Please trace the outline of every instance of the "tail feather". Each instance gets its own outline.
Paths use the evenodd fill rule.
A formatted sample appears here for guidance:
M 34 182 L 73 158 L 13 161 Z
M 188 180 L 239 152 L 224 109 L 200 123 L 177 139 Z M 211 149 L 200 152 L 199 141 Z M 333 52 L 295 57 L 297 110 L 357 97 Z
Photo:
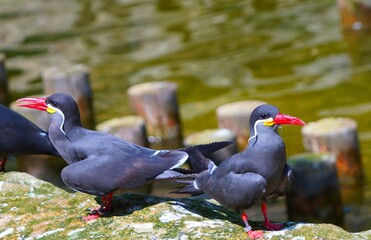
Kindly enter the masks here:
M 200 152 L 204 155 L 208 155 L 226 147 L 234 143 L 231 141 L 220 141 L 218 142 L 211 142 L 211 143 L 195 145 L 186 147 L 179 149 L 179 150 L 183 151 L 188 152 L 187 150 L 191 148 L 197 147 Z
M 189 162 L 191 170 L 181 168 L 177 167 L 166 171 L 154 178 L 153 181 L 164 181 L 178 183 L 183 185 L 170 193 L 198 194 L 202 194 L 204 191 L 197 189 L 194 185 L 194 181 L 200 172 L 210 169 L 214 169 L 215 165 L 212 161 L 205 156 L 223 148 L 233 143 L 232 142 L 223 141 L 225 142 L 215 142 L 207 144 L 196 145 L 183 148 L 177 150 L 186 152 L 189 156 Z
M 193 147 L 188 149 L 187 152 L 189 156 L 189 163 L 191 171 L 196 172 L 194 173 L 199 173 L 203 171 L 208 169 L 208 165 L 212 162 L 209 158 L 205 157 L 197 147 Z
M 186 169 L 174 169 L 166 171 L 165 172 L 157 176 L 153 181 L 161 181 L 177 183 L 183 185 L 170 192 L 171 193 L 176 194 L 193 194 L 195 195 L 204 193 L 202 192 L 204 191 L 197 189 L 194 185 L 194 181 L 196 178 L 198 174 L 196 173 L 183 173 L 176 171 L 178 170 L 183 171 Z M 190 170 L 185 170 L 188 171 Z
M 193 181 L 191 181 L 187 180 L 189 181 L 184 181 L 182 182 L 188 185 L 180 187 L 175 190 L 174 190 L 169 193 L 180 194 L 195 194 L 193 195 L 203 194 L 203 191 L 199 189 L 198 189 L 194 186 Z
M 178 150 L 185 151 L 189 156 L 189 162 L 191 170 L 196 173 L 199 173 L 203 171 L 208 169 L 209 164 L 213 161 L 208 158 L 204 156 L 206 156 L 225 147 L 226 147 L 233 143 L 234 142 L 226 141 L 223 141 L 219 142 L 215 142 L 207 144 L 196 145 L 187 147 Z
M 185 180 L 189 180 L 193 181 L 196 178 L 197 174 L 195 173 L 184 173 L 183 170 L 185 171 L 189 171 L 185 169 L 180 169 L 176 168 L 178 169 L 174 169 L 168 170 L 157 176 L 152 180 L 159 181 L 180 182 Z M 178 170 L 179 170 L 181 171 L 179 172 Z

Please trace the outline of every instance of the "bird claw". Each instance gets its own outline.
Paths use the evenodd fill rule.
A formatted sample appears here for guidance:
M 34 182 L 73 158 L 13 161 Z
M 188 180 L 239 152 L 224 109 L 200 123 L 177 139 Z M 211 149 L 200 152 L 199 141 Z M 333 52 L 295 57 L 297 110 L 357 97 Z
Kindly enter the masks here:
M 97 209 L 92 208 L 88 208 L 85 210 L 89 211 L 88 216 L 84 217 L 82 217 L 82 221 L 83 220 L 86 222 L 88 222 L 92 220 L 97 219 L 103 215 L 104 215 L 104 211 L 103 213 L 100 208 L 95 208 Z
M 263 231 L 261 230 L 249 230 L 251 231 L 247 231 L 247 234 L 250 239 L 263 239 L 264 235 L 263 237 Z

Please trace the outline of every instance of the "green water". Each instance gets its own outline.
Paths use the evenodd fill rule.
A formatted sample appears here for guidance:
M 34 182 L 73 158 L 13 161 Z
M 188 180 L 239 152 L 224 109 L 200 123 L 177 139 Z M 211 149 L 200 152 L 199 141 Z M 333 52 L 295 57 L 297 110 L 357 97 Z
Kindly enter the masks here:
M 371 99 L 371 44 L 355 38 L 356 34 L 343 34 L 337 5 L 335 1 L 303 0 L 258 0 L 246 1 L 224 0 L 189 0 L 185 1 L 167 0 L 76 1 L 38 0 L 0 0 L 0 51 L 8 55 L 7 63 L 12 100 L 28 95 L 42 92 L 40 73 L 49 66 L 82 63 L 90 66 L 97 122 L 120 116 L 132 114 L 128 104 L 126 90 L 131 86 L 139 83 L 153 81 L 175 81 L 179 87 L 179 100 L 184 137 L 195 131 L 217 127 L 215 109 L 220 105 L 237 100 L 254 99 L 266 101 L 279 107 L 281 112 L 296 116 L 308 122 L 331 116 L 351 117 L 357 121 L 366 176 L 366 205 L 371 203 L 371 166 Z M 299 127 L 285 127 L 282 134 L 286 142 L 288 155 L 304 152 Z

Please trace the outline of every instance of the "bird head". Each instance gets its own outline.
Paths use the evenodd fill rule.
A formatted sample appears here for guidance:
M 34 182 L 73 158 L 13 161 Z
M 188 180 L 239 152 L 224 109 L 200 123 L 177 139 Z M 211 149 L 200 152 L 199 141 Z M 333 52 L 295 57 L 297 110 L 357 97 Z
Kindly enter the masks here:
M 300 119 L 299 118 L 280 113 L 278 109 L 274 106 L 267 104 L 263 104 L 254 109 L 254 110 L 251 114 L 249 126 L 250 126 L 250 135 L 252 135 L 251 139 L 257 136 L 256 130 L 257 126 L 261 124 L 265 126 L 272 127 L 275 129 L 279 126 L 284 124 L 289 125 L 299 125 L 304 126 L 305 122 Z
M 63 129 L 65 122 L 74 122 L 74 124 L 81 125 L 79 110 L 77 104 L 74 99 L 70 96 L 66 94 L 60 93 L 56 93 L 45 98 L 43 97 L 30 97 L 22 98 L 17 100 L 18 106 L 23 107 L 44 111 L 52 115 L 52 119 L 60 119 L 61 123 L 61 131 L 64 132 Z
M 255 110 L 251 113 L 250 122 L 250 128 L 254 126 L 257 121 L 261 122 L 262 123 L 267 126 L 281 125 L 285 124 L 294 125 L 299 125 L 304 126 L 305 122 L 300 119 L 299 118 L 290 116 L 285 114 L 281 114 L 278 109 L 274 106 L 267 104 L 263 104 L 254 109 Z

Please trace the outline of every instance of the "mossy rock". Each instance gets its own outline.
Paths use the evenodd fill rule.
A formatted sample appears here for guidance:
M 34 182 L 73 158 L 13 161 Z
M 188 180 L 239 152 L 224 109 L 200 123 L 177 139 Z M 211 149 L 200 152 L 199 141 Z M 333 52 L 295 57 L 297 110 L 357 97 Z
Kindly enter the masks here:
M 196 197 L 176 199 L 138 194 L 126 194 L 114 196 L 114 211 L 104 217 L 85 223 L 80 217 L 86 215 L 86 209 L 90 207 L 98 207 L 97 197 L 81 193 L 70 193 L 58 188 L 51 184 L 40 180 L 25 173 L 14 172 L 0 173 L 0 239 L 113 239 L 247 239 L 238 214 L 220 206 L 214 201 Z M 273 232 L 265 231 L 264 236 L 268 239 L 305 239 L 371 239 L 371 231 L 359 233 L 349 233 L 338 227 L 328 224 L 302 224 L 288 223 L 287 229 Z M 261 222 L 252 222 L 253 228 L 260 228 Z

